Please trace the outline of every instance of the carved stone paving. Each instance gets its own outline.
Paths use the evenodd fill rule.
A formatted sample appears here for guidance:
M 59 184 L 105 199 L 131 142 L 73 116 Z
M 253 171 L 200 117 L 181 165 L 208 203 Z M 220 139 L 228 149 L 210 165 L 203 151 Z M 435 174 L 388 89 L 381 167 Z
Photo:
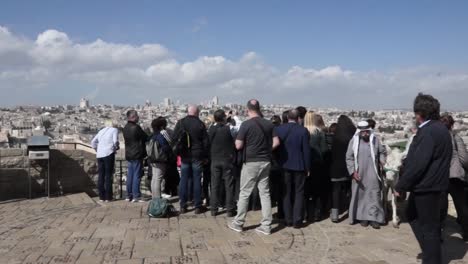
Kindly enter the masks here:
M 119 201 L 103 204 L 91 200 L 84 194 L 47 199 L 44 198 L 0 204 L 0 263 L 85 263 L 149 263 L 153 264 L 252 263 L 277 263 L 364 264 L 421 263 L 416 259 L 420 251 L 408 224 L 402 223 L 399 229 L 384 225 L 380 231 L 358 225 L 351 226 L 345 221 L 336 225 L 327 220 L 311 224 L 301 229 L 288 228 L 274 223 L 272 236 L 259 235 L 254 231 L 261 219 L 261 211 L 249 212 L 244 233 L 232 232 L 226 225 L 231 219 L 222 214 L 213 219 L 209 213 L 198 215 L 190 212 L 183 216 L 163 219 L 150 219 L 145 215 L 147 203 L 136 204 Z M 468 246 L 461 240 L 455 218 L 450 216 L 444 231 L 444 263 L 468 263 Z

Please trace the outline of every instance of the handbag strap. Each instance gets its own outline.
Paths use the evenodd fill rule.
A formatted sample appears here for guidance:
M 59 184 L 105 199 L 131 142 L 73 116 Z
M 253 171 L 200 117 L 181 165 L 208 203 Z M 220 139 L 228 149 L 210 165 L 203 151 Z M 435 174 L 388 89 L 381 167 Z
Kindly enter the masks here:
M 455 135 L 456 134 L 452 133 L 452 141 L 454 145 L 456 151 L 458 154 L 458 146 L 456 138 L 455 140 Z
M 182 118 L 184 119 L 181 119 L 180 123 L 182 130 L 182 134 L 184 135 L 181 135 L 187 137 L 187 147 L 191 152 L 191 148 L 190 135 L 188 131 L 187 131 L 185 127 L 184 122 L 186 119 L 186 117 Z
M 263 128 L 263 127 L 256 118 L 251 119 L 255 122 L 255 123 L 260 129 L 263 133 L 265 138 L 268 138 L 268 136 L 266 132 Z

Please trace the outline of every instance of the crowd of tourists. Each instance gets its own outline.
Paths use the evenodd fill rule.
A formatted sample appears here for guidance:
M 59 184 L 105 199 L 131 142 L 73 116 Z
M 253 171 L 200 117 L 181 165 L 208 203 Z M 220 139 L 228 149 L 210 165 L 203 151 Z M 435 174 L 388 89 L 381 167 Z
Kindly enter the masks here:
M 156 199 L 179 196 L 180 214 L 184 214 L 193 209 L 195 215 L 210 211 L 213 217 L 225 212 L 230 219 L 227 227 L 237 232 L 243 232 L 247 211 L 261 208 L 262 219 L 255 231 L 267 235 L 272 232 L 272 222 L 276 221 L 288 227 L 301 228 L 307 224 L 330 218 L 332 222 L 339 223 L 347 210 L 350 224 L 358 224 L 378 229 L 387 221 L 385 206 L 387 200 L 382 191 L 385 179 L 384 167 L 387 159 L 387 149 L 374 130 L 377 123 L 373 120 L 364 120 L 355 124 L 347 115 L 341 115 L 336 122 L 327 127 L 319 114 L 300 106 L 268 119 L 263 118 L 259 101 L 252 98 L 246 105 L 247 120 L 243 121 L 235 111 L 218 110 L 214 112 L 213 123 L 208 126 L 199 119 L 199 109 L 193 105 L 188 107 L 186 116 L 178 121 L 173 131 L 167 129 L 167 120 L 161 116 L 152 121 L 153 134 L 148 136 L 138 124 L 139 119 L 137 111 L 131 110 L 127 113 L 128 122 L 123 131 L 128 171 L 126 182 L 128 202 L 143 202 L 139 188 L 145 164 L 150 167 L 152 196 Z M 414 101 L 415 125 L 417 132 L 411 143 L 400 168 L 400 177 L 395 189 L 395 195 L 402 197 L 408 192 L 407 218 L 422 249 L 423 263 L 440 263 L 441 230 L 447 211 L 447 195 L 452 195 L 464 239 L 468 241 L 468 214 L 465 172 L 468 167 L 466 148 L 461 138 L 452 131 L 454 120 L 450 115 L 440 116 L 440 102 L 430 95 L 419 94 Z M 109 125 L 98 133 L 91 143 L 97 150 L 99 170 L 99 198 L 103 201 L 112 201 L 112 178 L 115 155 L 118 145 L 118 130 Z M 276 207 L 275 215 L 272 209 Z

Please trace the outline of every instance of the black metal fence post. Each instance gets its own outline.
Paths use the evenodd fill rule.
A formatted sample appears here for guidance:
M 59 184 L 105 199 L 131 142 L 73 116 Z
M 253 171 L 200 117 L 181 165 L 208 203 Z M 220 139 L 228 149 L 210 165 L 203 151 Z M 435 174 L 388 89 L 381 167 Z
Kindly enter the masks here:
M 120 198 L 123 199 L 123 175 L 122 160 L 119 160 L 120 172 Z

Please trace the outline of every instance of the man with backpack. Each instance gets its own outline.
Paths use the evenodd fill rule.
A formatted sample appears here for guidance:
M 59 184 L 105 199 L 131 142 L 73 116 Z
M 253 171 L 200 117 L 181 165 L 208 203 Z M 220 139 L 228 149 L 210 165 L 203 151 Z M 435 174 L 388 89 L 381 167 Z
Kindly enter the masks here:
M 129 110 L 127 113 L 127 118 L 128 122 L 123 130 L 123 134 L 125 142 L 125 155 L 128 162 L 128 169 L 126 182 L 127 192 L 127 196 L 126 201 L 133 202 L 143 202 L 141 199 L 140 185 L 143 169 L 143 160 L 146 156 L 146 143 L 148 136 L 138 124 L 139 118 L 137 111 L 133 110 Z
M 232 172 L 235 155 L 235 149 L 234 140 L 229 125 L 226 124 L 226 113 L 222 109 L 215 111 L 214 116 L 215 124 L 210 127 L 208 133 L 211 145 L 210 149 L 211 159 L 211 204 L 210 204 L 212 216 L 216 216 L 222 194 L 219 193 L 222 188 L 221 183 L 224 182 L 225 188 L 225 204 L 228 217 L 232 217 L 235 215 L 234 194 L 235 189 L 233 174 Z
M 249 120 L 243 122 L 239 130 L 235 144 L 237 149 L 245 151 L 243 156 L 244 162 L 241 173 L 241 178 L 239 199 L 237 208 L 238 210 L 236 217 L 227 227 L 237 232 L 242 232 L 245 221 L 250 196 L 256 185 L 259 191 L 262 209 L 262 217 L 261 225 L 255 229 L 259 233 L 267 235 L 271 234 L 271 226 L 272 220 L 271 203 L 269 185 L 269 174 L 273 149 L 279 146 L 279 140 L 275 133 L 273 124 L 269 121 L 262 118 L 259 101 L 252 98 L 247 104 L 247 109 Z
M 181 176 L 179 188 L 180 206 L 180 213 L 187 213 L 188 189 L 188 181 L 191 177 L 193 185 L 193 195 L 195 206 L 195 214 L 199 214 L 203 213 L 201 194 L 201 186 L 203 166 L 208 160 L 209 142 L 207 131 L 204 123 L 199 118 L 199 110 L 197 106 L 191 105 L 186 109 L 188 113 L 186 117 L 178 121 L 175 127 L 173 140 L 174 144 L 174 152 L 181 157 Z
M 280 126 L 276 128 L 276 133 L 280 140 L 281 144 L 279 150 L 279 164 L 283 170 L 284 183 L 283 202 L 284 217 L 287 226 L 294 226 L 294 228 L 298 228 L 302 227 L 303 217 L 304 189 L 305 179 L 309 174 L 311 163 L 311 159 L 309 143 L 309 133 L 306 128 L 298 124 L 298 110 L 292 110 L 287 113 L 288 123 Z

